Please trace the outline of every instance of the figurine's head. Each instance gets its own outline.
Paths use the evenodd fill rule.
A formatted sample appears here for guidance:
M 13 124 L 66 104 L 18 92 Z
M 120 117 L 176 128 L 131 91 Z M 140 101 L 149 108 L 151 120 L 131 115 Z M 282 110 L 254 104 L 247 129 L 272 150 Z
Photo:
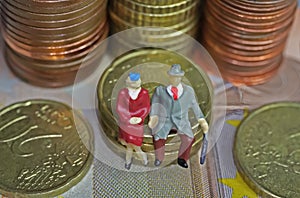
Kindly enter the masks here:
M 129 73 L 128 78 L 126 80 L 126 86 L 129 88 L 133 89 L 137 89 L 141 87 L 141 81 L 140 74 L 138 73 Z
M 181 83 L 182 77 L 183 77 L 185 72 L 181 70 L 181 66 L 178 64 L 173 64 L 168 72 L 169 77 L 171 85 L 173 86 L 177 86 Z

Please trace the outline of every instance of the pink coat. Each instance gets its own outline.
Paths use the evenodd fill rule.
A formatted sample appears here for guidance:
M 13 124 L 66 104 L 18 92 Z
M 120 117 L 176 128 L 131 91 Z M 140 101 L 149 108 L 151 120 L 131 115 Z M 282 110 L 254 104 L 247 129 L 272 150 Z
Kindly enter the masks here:
M 142 88 L 137 98 L 134 100 L 130 98 L 127 87 L 120 90 L 118 95 L 116 107 L 117 113 L 119 117 L 118 119 L 119 129 L 119 138 L 124 139 L 127 143 L 131 143 L 140 147 L 142 144 L 144 133 L 144 121 L 150 111 L 150 99 L 148 91 L 146 89 Z M 129 123 L 130 117 L 139 117 L 143 120 L 138 124 L 133 125 Z

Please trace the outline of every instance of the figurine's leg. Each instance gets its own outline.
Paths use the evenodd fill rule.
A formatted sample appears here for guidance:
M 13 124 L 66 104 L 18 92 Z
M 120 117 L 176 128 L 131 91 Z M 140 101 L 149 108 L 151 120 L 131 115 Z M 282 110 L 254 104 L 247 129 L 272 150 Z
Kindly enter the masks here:
M 159 140 L 154 140 L 155 158 L 156 157 L 155 161 L 155 165 L 158 166 L 159 166 L 164 159 L 165 151 L 165 144 L 166 140 L 164 139 L 157 139 Z
M 129 144 L 128 143 L 126 150 L 126 157 L 125 168 L 129 170 L 131 166 L 132 161 L 133 149 L 131 145 Z
M 181 140 L 181 144 L 179 149 L 178 158 L 178 163 L 181 167 L 186 168 L 188 168 L 187 160 L 188 160 L 190 156 L 190 152 L 192 147 L 193 141 L 194 143 L 194 138 L 191 138 L 186 135 L 182 134 L 179 134 Z
M 118 140 L 122 145 L 127 146 L 127 142 L 123 139 L 119 138 Z
M 148 163 L 147 154 L 144 152 L 142 150 L 140 146 L 137 146 L 133 145 L 133 147 L 137 154 L 139 158 L 141 158 L 144 162 L 145 167 Z
M 179 149 L 178 158 L 184 159 L 186 161 L 188 160 L 190 156 L 190 152 L 192 147 L 192 145 L 194 142 L 194 138 L 192 138 L 188 136 L 183 134 L 179 134 L 181 140 L 181 144 Z

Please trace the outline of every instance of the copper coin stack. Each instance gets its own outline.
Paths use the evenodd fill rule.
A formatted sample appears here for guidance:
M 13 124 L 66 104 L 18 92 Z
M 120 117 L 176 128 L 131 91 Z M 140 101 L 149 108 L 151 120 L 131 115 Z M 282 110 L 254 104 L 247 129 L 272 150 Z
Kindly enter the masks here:
M 109 14 L 111 22 L 111 33 L 116 33 L 128 29 L 139 27 L 147 27 L 150 29 L 144 29 L 133 35 L 131 31 L 126 39 L 123 37 L 119 39 L 122 46 L 126 48 L 131 48 L 135 46 L 141 47 L 146 46 L 160 47 L 175 50 L 183 49 L 187 47 L 186 38 L 181 35 L 188 34 L 194 37 L 197 33 L 199 24 L 199 7 L 202 5 L 200 0 L 111 0 L 109 3 Z M 152 29 L 149 27 L 155 27 L 158 29 Z
M 92 70 L 93 61 L 101 55 L 91 56 L 86 60 L 85 58 L 91 50 L 95 48 L 107 37 L 109 29 L 107 21 L 107 0 L 29 0 L 25 1 L 21 0 L 2 0 L 2 23 L 3 29 L 2 33 L 6 44 L 6 60 L 12 71 L 19 77 L 32 84 L 45 87 L 58 87 L 70 85 L 74 82 L 76 74 L 79 69 L 88 76 Z
M 210 53 L 216 62 L 224 78 L 238 85 L 242 84 L 251 85 L 260 84 L 265 82 L 273 76 L 277 71 L 281 64 L 282 58 L 282 54 L 294 17 L 297 4 L 297 0 L 265 0 L 261 1 L 239 0 L 216 0 L 212 1 L 207 1 L 204 17 L 204 25 L 203 29 L 202 42 L 205 47 Z

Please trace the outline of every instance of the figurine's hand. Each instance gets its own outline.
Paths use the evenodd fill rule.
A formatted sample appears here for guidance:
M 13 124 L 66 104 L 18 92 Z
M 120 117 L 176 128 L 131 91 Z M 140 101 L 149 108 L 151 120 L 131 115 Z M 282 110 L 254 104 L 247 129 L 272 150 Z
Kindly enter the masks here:
M 153 129 L 158 123 L 158 116 L 150 116 L 150 118 L 148 124 L 149 128 Z
M 209 128 L 207 121 L 203 118 L 199 119 L 198 121 L 202 129 L 204 134 L 206 134 L 208 132 Z
M 142 120 L 142 118 L 138 117 L 131 117 L 129 121 L 130 124 L 139 124 Z

